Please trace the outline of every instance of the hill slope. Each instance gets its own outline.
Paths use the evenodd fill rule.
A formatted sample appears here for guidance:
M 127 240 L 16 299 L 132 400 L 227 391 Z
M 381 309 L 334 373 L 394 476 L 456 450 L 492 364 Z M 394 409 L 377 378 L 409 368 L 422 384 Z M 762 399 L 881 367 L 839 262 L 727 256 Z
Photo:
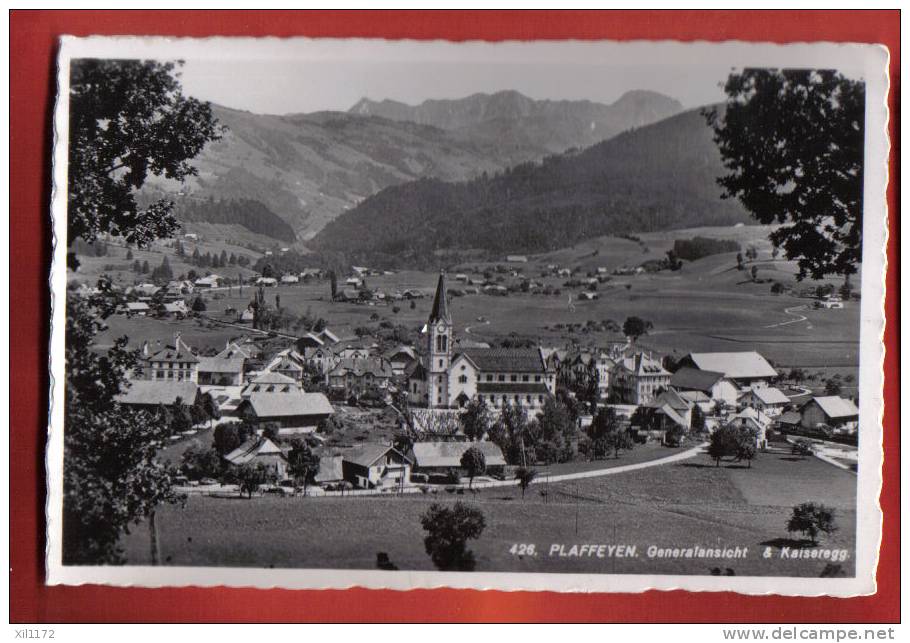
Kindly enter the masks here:
M 540 252 L 567 246 L 590 236 L 744 222 L 750 219 L 737 201 L 722 200 L 715 178 L 723 172 L 719 153 L 698 109 L 625 133 L 580 152 L 547 157 L 540 163 L 521 164 L 494 176 L 454 184 L 427 179 L 385 189 L 334 221 L 312 240 L 319 250 L 345 252 L 352 259 L 389 265 L 433 264 L 435 250 L 483 249 L 489 252 Z

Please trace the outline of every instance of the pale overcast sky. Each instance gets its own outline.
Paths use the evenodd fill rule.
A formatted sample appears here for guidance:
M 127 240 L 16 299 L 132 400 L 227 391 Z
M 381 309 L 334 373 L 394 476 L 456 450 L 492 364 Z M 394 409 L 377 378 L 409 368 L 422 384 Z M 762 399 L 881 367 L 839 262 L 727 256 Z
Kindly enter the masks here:
M 731 69 L 753 66 L 836 68 L 854 77 L 862 77 L 862 58 L 857 47 L 822 44 L 781 46 L 738 43 L 617 42 L 601 41 L 542 41 L 497 43 L 362 39 L 315 40 L 309 39 L 242 39 L 214 38 L 204 40 L 148 38 L 140 39 L 86 39 L 79 48 L 101 55 L 117 52 L 118 57 L 185 59 L 182 78 L 186 94 L 238 109 L 275 114 L 348 109 L 364 96 L 375 100 L 392 99 L 414 104 L 433 98 L 458 98 L 475 93 L 514 89 L 534 99 L 587 99 L 610 104 L 630 89 L 656 90 L 680 101 L 687 109 L 723 100 L 721 85 Z

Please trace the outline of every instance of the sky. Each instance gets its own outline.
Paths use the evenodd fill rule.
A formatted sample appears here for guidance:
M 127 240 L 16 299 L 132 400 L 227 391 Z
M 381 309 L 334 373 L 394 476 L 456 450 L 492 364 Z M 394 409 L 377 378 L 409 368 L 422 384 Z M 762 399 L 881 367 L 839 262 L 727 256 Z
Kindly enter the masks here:
M 731 70 L 749 66 L 784 66 L 831 67 L 833 51 L 812 45 L 783 47 L 737 43 L 587 42 L 575 41 L 546 42 L 466 43 L 370 40 L 250 39 L 211 39 L 203 41 L 174 40 L 152 50 L 159 59 L 163 51 L 186 61 L 180 74 L 186 94 L 233 108 L 268 114 L 304 113 L 325 110 L 347 110 L 364 96 L 374 100 L 391 99 L 415 105 L 427 99 L 459 98 L 478 92 L 516 90 L 534 99 L 586 99 L 610 104 L 631 89 L 653 90 L 679 100 L 687 109 L 724 100 L 722 85 Z M 838 51 L 839 68 L 850 76 L 862 76 L 862 70 L 848 70 L 852 60 L 849 51 Z

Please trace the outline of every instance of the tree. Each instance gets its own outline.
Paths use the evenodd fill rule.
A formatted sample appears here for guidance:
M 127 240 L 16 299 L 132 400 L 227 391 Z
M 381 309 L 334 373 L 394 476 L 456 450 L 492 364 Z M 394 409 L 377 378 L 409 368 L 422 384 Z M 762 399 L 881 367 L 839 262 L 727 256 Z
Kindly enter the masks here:
M 469 477 L 469 489 L 472 488 L 473 480 L 475 476 L 484 474 L 486 470 L 486 463 L 484 454 L 479 448 L 472 446 L 463 453 L 460 462 L 461 467 L 466 471 Z
M 703 433 L 706 429 L 706 420 L 704 412 L 698 404 L 695 404 L 692 409 L 691 420 L 691 429 L 694 434 Z
M 472 571 L 476 564 L 473 553 L 466 546 L 468 540 L 479 538 L 486 526 L 482 511 L 457 501 L 451 509 L 436 503 L 432 504 L 421 518 L 421 524 L 427 534 L 424 540 L 425 550 L 440 571 Z
M 181 456 L 180 470 L 186 477 L 192 480 L 198 480 L 202 478 L 218 478 L 221 474 L 222 460 L 217 451 L 211 446 L 206 446 L 195 439 L 187 448 Z
M 162 198 L 142 210 L 134 197 L 150 174 L 182 182 L 197 171 L 189 162 L 198 155 L 208 142 L 220 139 L 222 131 L 208 104 L 184 96 L 175 71 L 179 63 L 95 58 L 83 58 L 70 62 L 68 189 L 68 244 L 79 238 L 91 241 L 106 233 L 122 237 L 129 243 L 144 247 L 154 239 L 171 236 L 178 228 L 171 201 Z
M 232 423 L 221 424 L 215 428 L 213 435 L 213 445 L 217 452 L 223 456 L 226 455 L 240 446 L 253 434 L 253 427 L 245 423 Z
M 727 198 L 737 198 L 761 224 L 783 223 L 769 235 L 773 245 L 783 249 L 787 258 L 798 262 L 798 280 L 809 276 L 818 280 L 829 274 L 854 275 L 861 258 L 865 89 L 863 81 L 849 79 L 834 70 L 776 69 L 747 69 L 729 76 L 724 88 L 728 98 L 724 109 L 710 109 L 704 113 L 729 174 L 718 178 Z
M 791 516 L 787 524 L 787 529 L 789 533 L 798 532 L 808 537 L 814 546 L 820 533 L 830 535 L 838 530 L 835 520 L 835 510 L 820 503 L 812 502 L 806 502 L 793 507 Z
M 750 270 L 750 275 L 753 282 L 757 281 L 758 271 L 758 267 L 754 265 L 753 265 Z
M 197 295 L 194 300 L 192 304 L 192 310 L 197 313 L 201 312 L 205 312 L 207 308 L 206 303 L 204 299 L 201 295 Z
M 141 274 L 148 274 L 150 271 L 150 266 L 148 260 L 144 260 L 142 264 Z
M 185 256 L 185 252 L 184 247 L 180 239 L 177 239 L 174 244 L 175 250 L 175 255 L 179 257 Z
M 126 260 L 132 260 L 134 259 L 132 251 L 129 247 L 127 250 L 126 256 Z
M 612 450 L 616 459 L 620 451 L 630 449 L 634 446 L 629 430 L 623 426 L 613 407 L 601 407 L 588 428 L 588 435 L 592 442 L 594 458 L 604 457 Z
M 96 351 L 93 340 L 103 326 L 102 317 L 112 312 L 113 304 L 91 301 L 69 294 L 66 303 L 66 395 L 64 400 L 63 561 L 67 564 L 110 564 L 122 562 L 122 552 L 118 543 L 131 526 L 150 516 L 159 504 L 179 502 L 182 498 L 172 489 L 173 467 L 157 460 L 158 446 L 166 441 L 171 429 L 148 412 L 130 410 L 116 402 L 116 397 L 128 387 L 126 375 L 137 366 L 138 353 L 127 349 L 127 337 L 118 338 L 107 352 Z
M 291 449 L 288 454 L 288 473 L 295 481 L 295 485 L 304 487 L 302 488 L 305 496 L 309 484 L 315 483 L 316 476 L 319 472 L 320 460 L 319 456 L 313 452 L 305 440 L 296 439 L 291 442 Z
M 274 483 L 277 479 L 277 474 L 274 469 L 261 462 L 255 464 L 251 463 L 245 463 L 238 466 L 234 466 L 231 472 L 231 476 L 238 484 L 239 492 L 241 496 L 246 493 L 251 500 L 253 493 L 257 493 L 261 485 Z
M 739 461 L 746 460 L 750 469 L 751 463 L 757 454 L 757 442 L 758 434 L 756 430 L 745 427 L 739 427 L 736 431 L 736 459 Z
M 535 424 L 539 430 L 535 438 L 535 443 L 537 459 L 546 463 L 570 461 L 574 456 L 573 442 L 576 435 L 576 417 L 564 402 L 549 395 L 545 400 Z
M 167 256 L 163 256 L 161 265 L 152 271 L 151 278 L 156 281 L 165 282 L 173 280 L 173 273 Z
M 814 450 L 812 444 L 806 440 L 798 440 L 791 446 L 791 454 L 798 456 L 802 460 L 809 456 L 813 456 Z
M 772 294 L 779 295 L 785 293 L 785 286 L 780 282 L 775 281 L 772 285 L 770 289 Z
M 491 421 L 490 412 L 485 402 L 481 401 L 475 397 L 469 401 L 460 415 L 459 420 L 463 433 L 468 439 L 478 441 L 483 439 L 490 429 Z
M 824 392 L 828 396 L 839 396 L 842 392 L 842 387 L 839 379 L 831 378 L 826 381 Z
M 710 441 L 707 451 L 708 456 L 715 460 L 716 466 L 719 467 L 720 461 L 725 457 L 737 456 L 739 443 L 735 428 L 729 424 L 718 428 L 711 434 Z
M 522 499 L 524 499 L 525 492 L 536 477 L 537 473 L 534 469 L 523 467 L 519 467 L 515 472 L 515 477 L 522 491 Z
M 640 337 L 647 334 L 653 327 L 652 323 L 636 316 L 631 316 L 626 319 L 622 328 L 623 334 L 634 342 Z
M 739 270 L 743 270 L 744 268 L 744 259 L 742 253 L 737 253 L 736 257 L 737 265 L 737 269 Z

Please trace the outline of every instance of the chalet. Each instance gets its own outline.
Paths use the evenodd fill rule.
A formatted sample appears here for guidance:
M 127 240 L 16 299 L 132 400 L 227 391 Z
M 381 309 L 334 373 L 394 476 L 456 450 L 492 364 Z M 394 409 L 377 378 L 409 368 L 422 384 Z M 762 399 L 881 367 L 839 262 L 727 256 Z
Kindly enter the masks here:
M 256 280 L 255 284 L 265 287 L 277 287 L 278 283 L 277 279 L 270 277 L 260 277 Z
M 467 283 L 469 279 L 467 274 L 463 273 L 457 273 L 454 277 L 456 281 L 463 283 Z
M 195 280 L 194 285 L 196 289 L 207 289 L 216 288 L 220 286 L 222 278 L 217 275 L 212 274 Z
M 364 357 L 366 358 L 342 358 L 328 373 L 328 384 L 330 391 L 345 398 L 360 397 L 368 392 L 377 393 L 383 396 L 388 391 L 391 378 L 394 374 L 390 362 L 382 358 Z
M 221 358 L 241 357 L 245 359 L 252 359 L 258 351 L 255 345 L 251 343 L 240 341 L 227 341 L 224 349 L 215 356 Z
M 297 351 L 292 349 L 285 349 L 276 354 L 270 362 L 266 365 L 265 370 L 271 372 L 280 374 L 300 383 L 303 379 L 305 371 L 304 366 L 306 362 L 305 357 Z
M 123 312 L 128 317 L 138 316 L 143 317 L 147 316 L 150 311 L 148 304 L 141 302 L 129 302 L 125 304 Z
M 331 347 L 325 346 L 317 346 L 315 347 L 306 347 L 303 351 L 303 355 L 306 363 L 311 366 L 315 366 L 322 373 L 327 374 L 338 362 L 339 358 Z
M 802 418 L 801 413 L 794 411 L 785 411 L 775 418 L 775 427 L 780 431 L 787 433 L 798 433 L 802 426 Z
M 689 401 L 701 401 L 694 397 L 685 394 L 689 392 L 702 392 L 707 400 L 721 401 L 729 405 L 734 405 L 738 398 L 739 392 L 735 384 L 725 377 L 723 373 L 686 367 L 680 367 L 672 376 L 669 383 L 671 387 L 681 394 Z
M 146 378 L 152 380 L 168 380 L 181 381 L 186 380 L 196 383 L 198 379 L 198 365 L 199 361 L 191 349 L 181 338 L 180 334 L 176 333 L 174 343 L 152 353 L 147 342 L 143 344 L 142 354 L 145 361 Z
M 801 410 L 801 423 L 804 429 L 816 429 L 820 427 L 829 427 L 839 432 L 854 433 L 858 427 L 859 411 L 853 401 L 837 396 L 824 396 L 822 397 L 814 397 L 804 404 Z
M 199 357 L 198 372 L 198 384 L 209 386 L 242 386 L 246 358 L 240 355 L 224 357 L 215 356 L 209 357 Z
M 314 432 L 319 424 L 334 413 L 334 409 L 325 396 L 320 393 L 305 393 L 298 388 L 291 391 L 277 393 L 255 392 L 241 402 L 237 410 L 237 415 L 252 423 L 260 425 L 273 422 L 279 426 L 279 435 Z
M 154 411 L 161 406 L 171 406 L 178 403 L 193 405 L 200 401 L 201 395 L 198 385 L 194 382 L 185 380 L 181 381 L 167 380 L 131 380 L 129 388 L 116 397 L 116 401 L 131 408 L 138 410 Z
M 752 389 L 745 392 L 739 397 L 739 403 L 746 406 L 754 408 L 768 416 L 773 417 L 779 416 L 790 403 L 790 399 L 781 391 L 773 386 Z
M 365 444 L 349 450 L 343 454 L 342 467 L 345 481 L 349 482 L 358 488 L 365 489 L 381 488 L 390 489 L 400 488 L 406 484 L 410 476 L 411 462 L 407 457 L 391 446 L 379 444 Z
M 170 296 L 176 296 L 190 294 L 194 291 L 195 287 L 192 281 L 185 280 L 170 281 L 166 287 L 166 294 Z
M 350 277 L 345 280 L 345 285 L 350 286 L 356 289 L 361 287 L 363 284 L 363 280 L 358 277 Z
M 160 289 L 157 285 L 149 283 L 143 283 L 131 287 L 125 291 L 129 294 L 135 295 L 142 299 L 148 299 L 155 295 Z
M 658 409 L 668 417 L 673 422 L 679 425 L 685 430 L 689 430 L 692 425 L 692 411 L 695 405 L 678 394 L 674 389 L 670 388 L 663 391 L 655 398 L 652 400 L 651 405 Z
M 444 473 L 451 469 L 457 470 L 461 468 L 461 459 L 464 453 L 471 448 L 477 448 L 484 456 L 487 471 L 505 468 L 506 462 L 501 450 L 495 443 L 488 441 L 471 442 L 467 441 L 423 441 L 414 443 L 409 454 L 415 473 Z
M 400 345 L 389 350 L 384 353 L 383 357 L 390 365 L 394 376 L 403 376 L 408 367 L 414 362 L 419 359 L 417 353 L 411 346 Z
M 247 464 L 257 465 L 262 463 L 274 471 L 279 481 L 287 478 L 287 458 L 280 448 L 267 438 L 259 436 L 254 436 L 234 450 L 224 456 L 225 461 L 234 466 L 241 466 Z
M 189 311 L 184 300 L 182 298 L 174 301 L 163 303 L 158 310 L 159 317 L 166 318 L 183 319 L 189 315 Z
M 638 352 L 628 356 L 623 356 L 617 360 L 611 372 L 610 385 L 611 397 L 619 403 L 640 405 L 650 402 L 661 390 L 669 386 L 671 374 L 663 368 L 660 360 L 656 359 L 649 353 Z
M 752 430 L 756 436 L 756 448 L 763 448 L 767 446 L 767 437 L 766 432 L 772 422 L 771 418 L 752 408 L 747 408 L 729 417 L 727 424 L 733 426 Z
M 286 274 L 281 277 L 281 284 L 295 284 L 299 283 L 299 277 L 294 274 Z
M 724 377 L 734 382 L 739 389 L 755 388 L 769 385 L 770 381 L 776 378 L 778 374 L 762 355 L 754 351 L 739 352 L 695 353 L 688 354 L 681 360 L 680 365 L 701 370 L 723 373 Z
M 421 299 L 425 297 L 424 293 L 418 290 L 412 289 L 408 289 L 410 290 L 405 290 L 402 294 L 403 298 L 408 300 L 415 299 Z

